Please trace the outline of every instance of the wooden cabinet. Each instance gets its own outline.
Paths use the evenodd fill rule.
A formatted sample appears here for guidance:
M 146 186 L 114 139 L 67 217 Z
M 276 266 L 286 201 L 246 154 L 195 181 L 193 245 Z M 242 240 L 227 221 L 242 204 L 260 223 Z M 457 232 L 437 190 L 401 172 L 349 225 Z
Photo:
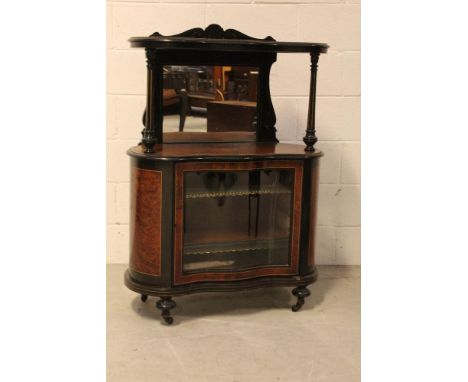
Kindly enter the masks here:
M 211 26 L 204 30 L 195 29 L 178 36 L 163 37 L 156 33 L 150 38 L 131 38 L 133 45 L 146 47 L 148 61 L 148 99 L 142 143 L 128 150 L 131 161 L 130 260 L 124 283 L 132 290 L 140 294 L 143 301 L 150 295 L 159 297 L 157 304 L 166 323 L 174 322 L 170 312 L 176 305 L 173 296 L 204 291 L 226 292 L 249 288 L 280 286 L 294 286 L 293 294 L 298 298 L 293 311 L 299 310 L 310 293 L 306 286 L 314 282 L 317 276 L 314 260 L 315 229 L 319 160 L 323 154 L 313 148 L 316 141 L 314 120 L 315 102 L 315 66 L 312 71 L 309 119 L 304 140 L 306 146 L 278 143 L 275 136 L 275 119 L 268 88 L 268 73 L 277 51 L 308 52 L 315 64 L 319 54 L 326 51 L 326 44 L 278 43 L 271 39 L 257 40 L 232 30 L 224 31 L 218 26 Z M 230 141 L 235 120 L 223 125 L 218 133 L 197 131 L 197 141 L 191 140 L 195 133 L 181 132 L 176 140 L 166 141 L 162 126 L 162 65 L 187 64 L 246 65 L 259 67 L 257 99 L 253 104 L 255 141 Z M 188 48 L 192 54 L 179 55 Z

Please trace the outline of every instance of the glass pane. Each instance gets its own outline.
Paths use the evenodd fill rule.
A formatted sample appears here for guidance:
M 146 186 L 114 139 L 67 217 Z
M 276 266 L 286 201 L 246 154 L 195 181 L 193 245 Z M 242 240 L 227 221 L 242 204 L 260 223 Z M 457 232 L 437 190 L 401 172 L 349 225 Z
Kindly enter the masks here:
M 255 128 L 257 96 L 258 68 L 243 66 L 171 66 L 163 66 L 163 129 L 165 142 L 179 142 L 196 140 L 206 142 L 215 141 L 250 141 L 255 139 Z
M 226 171 L 222 172 L 212 171 L 186 172 L 184 176 L 184 209 L 183 268 L 184 272 L 227 271 L 235 271 L 266 266 L 285 266 L 289 264 L 292 200 L 293 194 L 294 169 L 264 169 L 248 171 Z

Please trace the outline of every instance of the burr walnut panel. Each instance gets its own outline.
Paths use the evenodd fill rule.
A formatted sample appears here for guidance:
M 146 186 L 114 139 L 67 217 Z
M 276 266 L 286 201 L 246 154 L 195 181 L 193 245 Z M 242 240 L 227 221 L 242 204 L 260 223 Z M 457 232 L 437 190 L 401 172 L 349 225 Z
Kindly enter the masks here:
M 131 211 L 130 228 L 131 232 L 130 243 L 130 268 L 138 272 L 155 276 L 161 276 L 161 242 L 162 210 L 162 172 L 160 171 L 143 169 L 132 167 L 131 172 Z

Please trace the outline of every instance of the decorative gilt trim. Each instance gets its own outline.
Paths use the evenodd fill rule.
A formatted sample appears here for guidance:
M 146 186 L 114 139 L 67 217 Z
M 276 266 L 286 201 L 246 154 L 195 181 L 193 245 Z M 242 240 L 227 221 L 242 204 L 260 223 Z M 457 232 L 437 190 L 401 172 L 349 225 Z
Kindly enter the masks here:
M 239 196 L 255 195 L 270 194 L 286 194 L 291 193 L 286 189 L 274 189 L 267 188 L 263 189 L 242 191 L 237 191 L 215 192 L 197 192 L 188 194 L 184 197 L 187 199 L 208 198 L 214 198 L 228 196 L 234 197 Z

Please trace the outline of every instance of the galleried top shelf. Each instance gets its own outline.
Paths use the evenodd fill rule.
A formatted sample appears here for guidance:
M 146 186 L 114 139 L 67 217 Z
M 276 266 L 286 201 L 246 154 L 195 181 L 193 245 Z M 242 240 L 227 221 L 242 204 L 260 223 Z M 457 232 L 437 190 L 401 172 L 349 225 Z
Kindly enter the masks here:
M 310 55 L 310 78 L 309 105 L 304 143 L 306 152 L 312 153 L 316 142 L 315 129 L 316 80 L 319 55 L 327 52 L 329 46 L 325 43 L 291 42 L 278 42 L 270 36 L 263 38 L 255 38 L 233 29 L 224 29 L 215 23 L 204 28 L 194 28 L 173 36 L 165 36 L 156 31 L 148 37 L 133 37 L 129 39 L 132 47 L 145 48 L 147 72 L 147 100 L 143 119 L 142 144 L 145 154 L 152 154 L 164 144 L 208 144 L 264 142 L 279 143 L 276 134 L 276 117 L 271 97 L 269 80 L 271 66 L 276 61 L 277 53 L 305 53 Z
M 261 52 L 308 53 L 326 53 L 328 48 L 328 44 L 322 43 L 292 42 L 282 42 L 276 41 L 270 36 L 263 39 L 255 38 L 244 34 L 234 29 L 229 29 L 225 30 L 217 24 L 212 24 L 205 29 L 199 28 L 194 28 L 177 35 L 169 36 L 163 36 L 157 32 L 148 37 L 133 37 L 129 39 L 132 47 L 138 47 L 151 48 L 161 50 L 191 50 L 214 51 L 253 52 Z

